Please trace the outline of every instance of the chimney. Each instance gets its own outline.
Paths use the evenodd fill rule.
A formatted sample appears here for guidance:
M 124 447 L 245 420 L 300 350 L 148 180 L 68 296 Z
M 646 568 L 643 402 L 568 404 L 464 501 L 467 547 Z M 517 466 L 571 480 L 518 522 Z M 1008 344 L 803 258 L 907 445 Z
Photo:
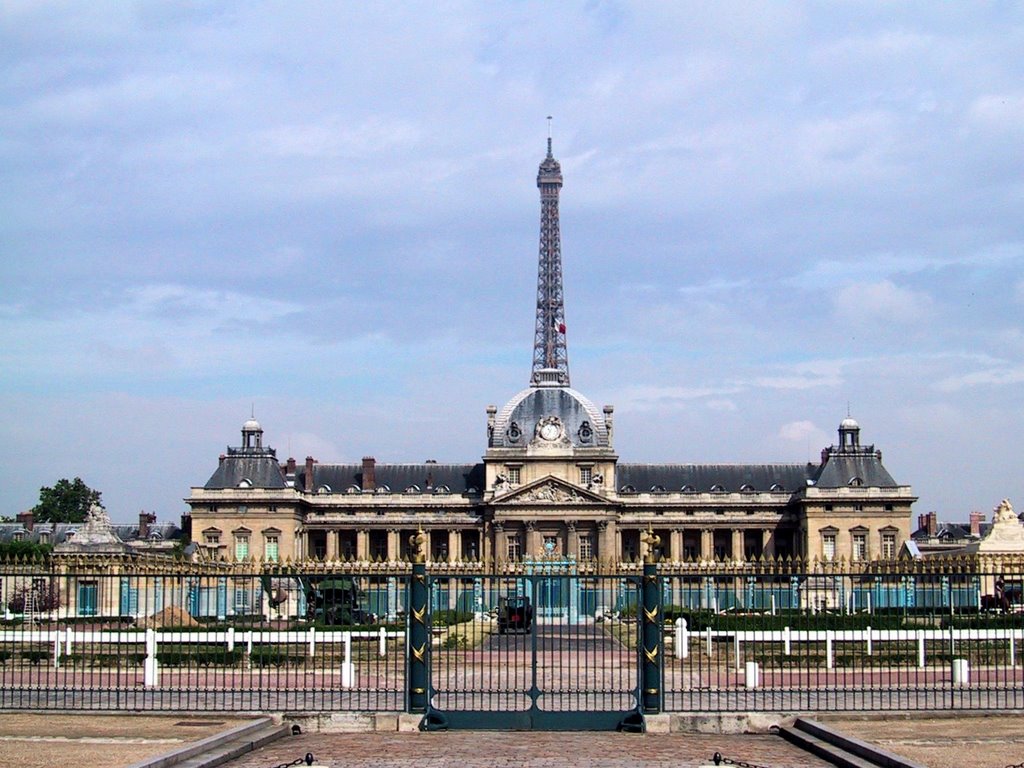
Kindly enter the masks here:
M 148 537 L 150 530 L 150 525 L 156 523 L 156 517 L 155 513 L 148 513 L 144 511 L 140 511 L 139 515 L 138 538 L 143 539 Z
M 821 457 L 820 461 L 823 466 L 828 460 L 829 455 L 829 451 L 827 448 L 823 448 L 820 455 Z
M 313 470 L 314 460 L 312 456 L 307 456 L 305 460 L 304 489 L 307 492 L 312 492 L 314 488 L 313 483 Z
M 927 519 L 928 533 L 931 538 L 937 535 L 937 512 L 931 510 L 927 515 Z
M 286 474 L 294 477 L 296 470 L 296 461 L 294 457 L 288 457 L 286 464 Z
M 376 489 L 375 476 L 375 461 L 374 457 L 363 457 L 362 462 L 362 489 L 364 492 L 368 491 L 372 492 Z
M 26 531 L 30 532 L 33 530 L 34 522 L 34 517 L 32 511 L 27 511 L 16 514 L 16 521 L 22 525 Z
M 923 512 L 918 515 L 918 522 L 917 529 L 922 530 L 926 529 L 926 516 Z
M 969 516 L 970 526 L 970 535 L 978 537 L 981 535 L 980 530 L 981 523 L 984 521 L 985 513 L 978 511 L 972 511 Z

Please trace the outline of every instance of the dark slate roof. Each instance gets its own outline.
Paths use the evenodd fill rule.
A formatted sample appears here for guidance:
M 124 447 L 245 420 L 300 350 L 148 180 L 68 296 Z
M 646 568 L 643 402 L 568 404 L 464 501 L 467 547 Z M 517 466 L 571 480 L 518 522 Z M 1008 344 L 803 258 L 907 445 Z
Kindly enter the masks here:
M 698 493 L 711 491 L 713 487 L 719 486 L 726 492 L 740 492 L 746 484 L 755 491 L 770 491 L 773 485 L 779 485 L 782 490 L 792 493 L 806 486 L 817 466 L 797 464 L 632 464 L 620 463 L 617 468 L 616 491 L 630 485 L 638 492 L 647 492 L 658 485 L 667 492 L 678 492 L 688 485 Z
M 237 488 L 244 480 L 248 480 L 253 488 L 278 489 L 286 487 L 284 474 L 273 452 L 268 450 L 257 450 L 245 451 L 241 449 L 231 449 L 222 459 L 217 469 L 204 486 L 207 489 L 216 489 Z
M 425 462 L 413 464 L 376 464 L 374 468 L 375 485 L 379 489 L 384 485 L 393 493 L 403 493 L 408 487 L 417 486 L 423 492 L 445 486 L 454 494 L 463 494 L 474 488 L 477 494 L 484 489 L 485 476 L 483 464 L 447 464 Z M 344 493 L 352 486 L 362 489 L 363 473 L 363 464 L 318 464 L 313 467 L 313 491 L 327 485 L 335 493 Z M 305 467 L 301 466 L 296 469 L 295 487 L 302 490 L 305 486 Z
M 68 537 L 68 532 L 80 529 L 85 523 L 36 523 L 31 531 L 27 531 L 21 523 L 0 523 L 0 542 L 10 542 L 14 540 L 15 533 L 21 530 L 24 534 L 22 540 L 35 543 L 39 543 L 42 533 L 49 533 L 49 544 L 56 544 L 63 543 Z M 149 524 L 150 533 L 156 532 L 161 540 L 172 540 L 179 539 L 182 535 L 182 531 L 179 526 L 169 522 Z M 126 542 L 138 539 L 138 528 L 137 524 L 112 524 L 113 533 L 122 541 Z
M 895 488 L 898 484 L 883 466 L 881 460 L 875 452 L 871 451 L 844 452 L 833 449 L 817 476 L 813 478 L 818 488 L 835 488 L 851 486 L 853 478 L 860 478 L 861 484 L 866 487 Z

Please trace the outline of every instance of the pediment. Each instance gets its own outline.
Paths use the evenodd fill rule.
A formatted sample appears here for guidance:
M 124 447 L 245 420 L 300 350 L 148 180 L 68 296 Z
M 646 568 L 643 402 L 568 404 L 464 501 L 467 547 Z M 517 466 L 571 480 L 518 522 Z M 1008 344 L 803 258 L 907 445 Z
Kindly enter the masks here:
M 494 505 L 540 505 L 559 504 L 566 505 L 595 504 L 608 505 L 608 500 L 592 492 L 549 475 L 534 482 L 511 491 L 494 500 Z

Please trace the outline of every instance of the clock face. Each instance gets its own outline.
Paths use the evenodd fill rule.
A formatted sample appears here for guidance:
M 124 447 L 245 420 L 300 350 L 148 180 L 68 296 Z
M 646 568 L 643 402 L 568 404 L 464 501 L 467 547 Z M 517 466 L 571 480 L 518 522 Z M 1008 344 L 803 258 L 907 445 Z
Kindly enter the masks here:
M 540 434 L 543 439 L 551 441 L 557 439 L 560 435 L 561 430 L 557 424 L 552 423 L 548 423 L 541 426 Z

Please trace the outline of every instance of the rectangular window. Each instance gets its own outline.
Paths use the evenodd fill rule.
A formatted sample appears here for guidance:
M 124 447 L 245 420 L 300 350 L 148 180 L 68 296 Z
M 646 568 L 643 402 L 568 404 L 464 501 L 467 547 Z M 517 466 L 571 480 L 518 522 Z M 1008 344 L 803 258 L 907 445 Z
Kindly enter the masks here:
M 243 561 L 249 558 L 249 540 L 248 536 L 236 536 L 235 541 L 235 557 L 236 561 Z
M 520 536 L 517 534 L 513 534 L 508 537 L 507 542 L 507 552 L 508 560 L 514 562 L 520 560 L 522 555 L 522 544 Z
M 882 558 L 888 560 L 894 559 L 896 554 L 896 535 L 893 533 L 883 533 L 881 536 L 881 550 Z
M 580 485 L 589 485 L 592 481 L 592 468 L 588 467 L 581 467 L 579 473 L 580 471 Z
M 858 561 L 868 560 L 867 535 L 863 533 L 855 533 L 852 537 L 852 552 L 853 560 Z
M 591 535 L 584 534 L 579 536 L 579 559 L 582 561 L 592 560 L 594 555 L 593 540 Z
M 836 555 L 836 535 L 831 533 L 822 534 L 823 556 L 826 561 L 834 560 Z
M 507 470 L 508 482 L 512 485 L 518 485 L 521 481 L 521 467 L 508 467 Z
M 234 599 L 234 612 L 237 614 L 246 614 L 250 612 L 250 593 L 248 589 L 242 586 L 238 586 L 235 590 Z
M 279 540 L 277 535 L 266 536 L 265 549 L 265 560 L 269 562 L 277 562 L 279 558 Z

